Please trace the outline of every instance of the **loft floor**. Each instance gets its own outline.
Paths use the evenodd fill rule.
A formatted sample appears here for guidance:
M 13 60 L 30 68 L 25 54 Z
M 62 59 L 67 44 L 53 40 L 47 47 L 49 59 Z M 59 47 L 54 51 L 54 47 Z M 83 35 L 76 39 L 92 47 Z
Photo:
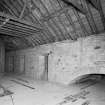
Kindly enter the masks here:
M 9 76 L 5 76 L 1 77 L 0 82 L 0 105 L 105 105 L 105 80 L 90 80 L 85 82 L 79 83 L 78 84 L 72 83 L 68 86 L 66 86 L 59 84 L 43 81 L 36 81 L 29 78 L 27 78 L 23 76 L 15 76 L 11 75 Z M 3 87 L 4 91 L 8 91 L 12 93 L 13 94 L 8 94 L 3 96 L 2 93 L 4 94 L 2 89 Z

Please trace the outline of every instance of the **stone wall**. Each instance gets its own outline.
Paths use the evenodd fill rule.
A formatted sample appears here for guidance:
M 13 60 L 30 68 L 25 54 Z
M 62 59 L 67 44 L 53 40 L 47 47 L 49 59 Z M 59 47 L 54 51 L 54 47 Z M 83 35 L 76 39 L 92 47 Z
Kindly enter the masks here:
M 43 75 L 44 71 L 44 66 L 43 57 L 44 55 L 49 53 L 48 66 L 48 77 L 49 81 L 51 81 L 65 84 L 69 84 L 70 81 L 82 75 L 94 73 L 101 73 L 105 74 L 105 33 L 102 34 L 90 36 L 86 38 L 81 38 L 74 42 L 69 41 L 69 40 L 61 42 L 59 42 L 51 44 L 44 45 L 31 49 L 22 50 L 18 51 L 10 52 L 7 53 L 7 58 L 14 55 L 15 59 L 18 58 L 18 60 L 20 56 L 25 56 L 25 75 L 26 75 L 35 79 L 41 79 Z M 20 70 L 19 66 L 19 63 L 17 63 L 18 65 L 17 67 L 15 65 L 14 67 L 16 72 L 18 72 Z M 16 64 L 16 59 L 14 64 L 16 65 Z M 43 59 L 40 59 L 41 58 Z

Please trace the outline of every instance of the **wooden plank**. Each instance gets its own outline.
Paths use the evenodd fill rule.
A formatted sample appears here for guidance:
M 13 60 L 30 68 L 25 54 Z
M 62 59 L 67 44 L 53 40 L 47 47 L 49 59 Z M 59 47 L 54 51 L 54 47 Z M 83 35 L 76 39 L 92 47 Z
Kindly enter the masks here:
M 15 82 L 15 83 L 26 87 L 32 89 L 36 89 L 34 87 L 27 85 L 23 83 L 16 80 L 10 80 L 14 82 Z

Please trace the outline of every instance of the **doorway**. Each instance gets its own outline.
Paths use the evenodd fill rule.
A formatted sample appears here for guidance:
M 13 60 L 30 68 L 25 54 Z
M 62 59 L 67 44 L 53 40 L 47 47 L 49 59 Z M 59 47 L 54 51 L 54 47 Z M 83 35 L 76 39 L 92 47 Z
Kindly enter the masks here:
M 20 74 L 24 74 L 25 72 L 25 55 L 21 55 L 19 58 L 19 72 Z
M 6 68 L 6 71 L 10 73 L 13 73 L 14 71 L 14 56 L 10 56 L 8 59 L 8 63 L 7 61 L 8 66 L 7 67 L 9 68 Z
M 48 59 L 49 55 L 48 54 L 44 54 L 46 55 L 39 56 L 39 68 L 40 74 L 39 72 L 40 76 L 39 74 L 40 77 L 38 77 L 42 80 L 48 81 L 48 73 L 49 75 L 48 70 Z

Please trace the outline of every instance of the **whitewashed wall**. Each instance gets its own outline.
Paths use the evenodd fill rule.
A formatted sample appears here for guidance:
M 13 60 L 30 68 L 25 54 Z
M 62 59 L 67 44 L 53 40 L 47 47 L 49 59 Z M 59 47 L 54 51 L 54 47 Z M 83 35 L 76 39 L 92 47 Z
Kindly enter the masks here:
M 77 40 L 79 41 L 73 42 L 69 41 L 69 40 L 52 44 L 44 45 L 31 49 L 23 50 L 12 52 L 7 53 L 7 60 L 10 56 L 14 56 L 15 58 L 14 66 L 15 64 L 14 70 L 15 72 L 19 72 L 20 70 L 20 68 L 19 68 L 21 64 L 19 62 L 20 56 L 25 56 L 25 68 L 24 66 L 25 71 L 25 75 L 31 77 L 35 79 L 41 79 L 43 76 L 43 64 L 45 64 L 41 61 L 40 57 L 46 54 L 47 53 L 49 53 L 49 57 L 48 70 L 49 81 L 57 82 L 67 84 L 69 84 L 69 82 L 79 76 L 92 73 L 104 73 L 105 75 L 105 33 L 98 35 L 93 35 L 86 38 L 81 38 Z M 8 65 L 7 67 L 9 68 Z M 17 61 L 16 59 L 17 57 Z M 17 65 L 19 66 L 16 66 Z

